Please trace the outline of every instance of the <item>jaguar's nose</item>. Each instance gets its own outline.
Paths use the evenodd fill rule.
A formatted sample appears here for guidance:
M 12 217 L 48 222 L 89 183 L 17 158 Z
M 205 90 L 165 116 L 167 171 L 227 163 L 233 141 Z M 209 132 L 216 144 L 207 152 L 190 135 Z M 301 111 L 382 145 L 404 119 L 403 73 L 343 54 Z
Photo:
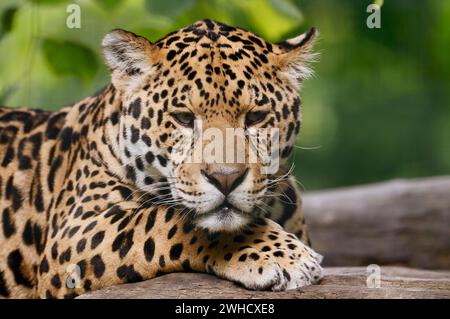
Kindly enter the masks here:
M 207 180 L 209 182 L 225 195 L 229 194 L 241 184 L 244 180 L 248 172 L 248 168 L 243 164 L 208 164 L 206 170 L 201 171 L 202 174 Z

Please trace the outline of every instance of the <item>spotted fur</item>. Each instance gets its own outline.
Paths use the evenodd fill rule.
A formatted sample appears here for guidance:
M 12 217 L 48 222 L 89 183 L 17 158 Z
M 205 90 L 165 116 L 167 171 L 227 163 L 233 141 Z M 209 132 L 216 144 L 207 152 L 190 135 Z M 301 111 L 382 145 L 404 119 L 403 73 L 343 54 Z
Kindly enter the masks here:
M 250 289 L 290 290 L 314 282 L 321 277 L 320 256 L 311 249 L 301 209 L 300 195 L 294 179 L 287 175 L 287 159 L 293 148 L 301 124 L 301 109 L 298 85 L 310 74 L 311 46 L 316 33 L 314 29 L 296 38 L 277 44 L 271 44 L 244 30 L 204 19 L 169 35 L 153 44 L 144 38 L 122 30 L 111 31 L 103 40 L 105 60 L 111 71 L 112 83 L 95 95 L 53 113 L 35 110 L 0 107 L 0 296 L 8 298 L 72 298 L 84 292 L 122 283 L 140 281 L 173 271 L 192 271 L 207 272 L 237 282 Z M 207 126 L 219 129 L 245 127 L 245 115 L 256 110 L 267 115 L 254 126 L 280 128 L 282 164 L 277 175 L 260 174 L 260 164 L 247 163 L 225 166 L 177 161 L 172 156 L 175 139 L 172 132 L 181 126 L 172 116 L 174 112 L 190 112 Z M 234 207 L 225 219 L 216 209 L 225 201 Z

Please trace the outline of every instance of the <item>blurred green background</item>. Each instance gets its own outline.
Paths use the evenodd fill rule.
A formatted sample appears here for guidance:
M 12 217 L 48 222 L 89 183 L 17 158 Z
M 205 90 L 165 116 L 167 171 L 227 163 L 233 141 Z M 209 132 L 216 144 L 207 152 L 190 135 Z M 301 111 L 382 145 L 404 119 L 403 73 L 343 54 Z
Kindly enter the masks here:
M 401 0 L 385 0 L 381 10 L 381 29 L 369 29 L 366 25 L 367 7 L 372 1 L 350 0 L 80 0 L 1 0 L 0 5 L 0 104 L 12 106 L 25 106 L 54 110 L 92 94 L 109 82 L 109 76 L 101 57 L 100 44 L 102 37 L 113 28 L 123 28 L 145 36 L 153 42 L 168 33 L 202 18 L 209 18 L 245 28 L 273 42 L 280 41 L 303 32 L 312 26 L 318 27 L 321 36 L 316 48 L 321 54 L 320 62 L 315 65 L 316 76 L 303 85 L 304 123 L 294 158 L 296 176 L 307 190 L 335 187 L 379 181 L 399 177 L 413 177 L 448 174 L 450 167 L 450 1 L 437 0 L 423 1 Z M 70 29 L 66 27 L 67 5 L 77 3 L 81 8 L 81 29 Z

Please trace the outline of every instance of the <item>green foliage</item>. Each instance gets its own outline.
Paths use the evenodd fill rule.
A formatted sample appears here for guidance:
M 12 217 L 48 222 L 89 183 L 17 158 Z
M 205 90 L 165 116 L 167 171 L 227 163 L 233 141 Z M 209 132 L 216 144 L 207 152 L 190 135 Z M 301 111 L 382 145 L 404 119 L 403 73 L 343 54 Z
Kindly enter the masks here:
M 67 2 L 69 1 L 67 0 L 28 0 L 29 2 L 37 4 L 51 5 L 56 4 Z
M 98 64 L 96 54 L 91 49 L 80 44 L 69 41 L 61 41 L 47 38 L 43 40 L 43 53 L 51 69 L 58 76 L 74 75 L 85 81 L 92 80 L 98 68 Z
M 166 0 L 162 1 L 158 0 L 145 0 L 145 6 L 149 13 L 156 15 L 164 16 L 174 18 L 180 15 L 188 10 L 192 8 L 196 1 L 194 0 L 187 0 L 183 1 L 173 0 Z
M 10 7 L 8 8 L 2 12 L 0 19 L 0 39 L 9 32 L 11 31 L 15 15 L 16 15 L 18 8 L 16 7 Z
M 122 3 L 125 0 L 95 0 L 95 1 L 98 5 L 102 7 L 106 10 L 114 10 L 119 7 L 120 7 Z
M 109 81 L 108 69 L 101 62 L 101 38 L 111 29 L 124 28 L 156 41 L 167 33 L 190 24 L 199 19 L 210 18 L 247 29 L 273 42 L 278 42 L 297 35 L 314 25 L 319 29 L 320 37 L 317 48 L 321 55 L 320 62 L 315 65 L 316 76 L 303 84 L 302 95 L 304 110 L 302 130 L 293 159 L 297 176 L 307 190 L 371 182 L 398 177 L 410 177 L 450 173 L 450 76 L 450 2 L 438 0 L 423 1 L 411 0 L 384 1 L 376 0 L 357 1 L 351 0 L 87 0 L 1 0 L 0 5 L 0 103 L 12 106 L 26 105 L 37 108 L 42 107 L 53 110 L 92 94 Z M 366 8 L 371 2 L 381 5 L 381 29 L 369 29 L 365 26 L 367 15 Z M 81 29 L 70 29 L 66 27 L 67 4 L 78 3 L 81 8 Z
M 271 0 L 269 1 L 275 10 L 276 10 L 287 17 L 303 20 L 303 16 L 299 8 L 296 6 L 291 2 L 287 0 Z
M 82 81 L 88 81 L 92 79 L 97 71 L 98 66 L 96 54 L 90 49 L 80 44 L 69 41 L 63 41 L 51 39 L 44 39 L 42 45 L 43 53 L 51 70 L 59 76 L 71 75 L 79 77 Z

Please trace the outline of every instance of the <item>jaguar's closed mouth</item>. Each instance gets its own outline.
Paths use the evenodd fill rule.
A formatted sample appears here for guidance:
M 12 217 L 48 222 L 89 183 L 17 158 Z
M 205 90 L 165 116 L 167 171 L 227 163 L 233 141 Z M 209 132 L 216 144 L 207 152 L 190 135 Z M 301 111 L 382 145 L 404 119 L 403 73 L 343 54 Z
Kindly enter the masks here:
M 234 206 L 230 203 L 228 201 L 224 201 L 221 205 L 203 214 L 197 216 L 197 220 L 206 220 L 209 218 L 213 218 L 217 224 L 226 225 L 234 225 L 236 222 L 236 220 L 241 220 L 240 225 L 242 224 L 242 220 L 245 220 L 245 224 L 247 224 L 249 220 L 249 214 Z
M 209 211 L 207 214 L 215 214 L 221 217 L 222 218 L 226 218 L 232 215 L 233 214 L 244 214 L 244 212 L 236 207 L 232 205 L 232 204 L 225 200 L 221 205 Z

